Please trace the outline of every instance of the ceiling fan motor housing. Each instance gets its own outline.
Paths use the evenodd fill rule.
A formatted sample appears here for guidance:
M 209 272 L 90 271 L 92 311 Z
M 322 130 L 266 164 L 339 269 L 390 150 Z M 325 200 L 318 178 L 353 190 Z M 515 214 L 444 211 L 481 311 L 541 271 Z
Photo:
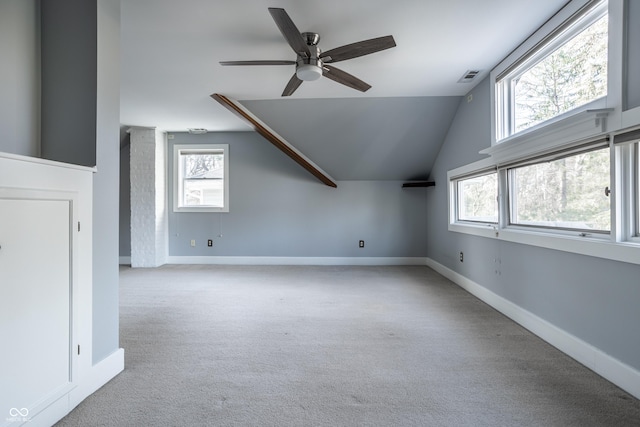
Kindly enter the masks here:
M 301 34 L 305 40 L 311 54 L 310 57 L 304 57 L 299 54 L 298 56 L 296 68 L 296 74 L 299 79 L 305 81 L 311 81 L 319 79 L 322 75 L 322 69 L 323 63 L 320 57 L 321 51 L 317 44 L 319 42 L 320 38 L 319 34 L 306 32 Z

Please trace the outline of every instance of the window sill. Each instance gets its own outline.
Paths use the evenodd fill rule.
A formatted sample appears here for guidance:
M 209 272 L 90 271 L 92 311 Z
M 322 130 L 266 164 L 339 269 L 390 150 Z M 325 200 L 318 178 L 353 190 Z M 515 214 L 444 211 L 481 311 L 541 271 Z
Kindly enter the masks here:
M 498 231 L 498 226 L 495 224 L 477 224 L 463 223 L 460 222 L 456 223 L 450 223 L 448 229 L 450 231 L 490 238 L 496 238 L 496 234 Z
M 191 213 L 228 213 L 230 209 L 226 208 L 206 207 L 174 207 L 173 212 L 178 213 L 188 212 Z
M 622 112 L 622 124 L 621 128 L 623 129 L 629 127 L 637 126 L 640 122 L 640 107 L 636 107 Z
M 451 231 L 510 242 L 540 247 L 623 262 L 640 265 L 640 244 L 633 242 L 614 242 L 602 237 L 563 235 L 533 230 L 525 230 L 513 228 L 498 229 L 489 225 L 482 226 L 459 223 L 450 223 L 448 229 Z
M 530 129 L 525 130 L 499 141 L 487 149 L 481 150 L 480 154 L 490 155 L 495 163 L 502 163 L 555 150 L 580 140 L 601 135 L 607 131 L 607 117 L 613 108 L 594 108 L 585 110 L 565 116 L 560 116 Z M 599 100 L 588 106 L 596 106 Z

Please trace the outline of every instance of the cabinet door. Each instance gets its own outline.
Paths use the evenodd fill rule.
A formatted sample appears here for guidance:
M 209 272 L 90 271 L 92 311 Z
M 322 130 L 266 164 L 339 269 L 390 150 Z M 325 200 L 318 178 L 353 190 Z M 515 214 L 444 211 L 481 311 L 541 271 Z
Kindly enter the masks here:
M 32 414 L 42 406 L 59 396 L 70 383 L 71 367 L 71 315 L 70 202 L 61 200 L 22 200 L 0 199 L 0 385 L 0 418 L 7 416 L 14 407 L 22 411 L 24 407 Z

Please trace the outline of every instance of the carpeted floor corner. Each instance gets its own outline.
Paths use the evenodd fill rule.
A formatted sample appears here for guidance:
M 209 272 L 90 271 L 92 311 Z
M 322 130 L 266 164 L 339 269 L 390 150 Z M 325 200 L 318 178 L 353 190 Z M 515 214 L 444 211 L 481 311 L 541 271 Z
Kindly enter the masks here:
M 171 266 L 154 269 L 121 268 L 121 345 L 125 350 L 125 370 L 77 407 L 56 426 L 524 426 L 640 426 L 640 402 L 538 338 L 427 267 Z

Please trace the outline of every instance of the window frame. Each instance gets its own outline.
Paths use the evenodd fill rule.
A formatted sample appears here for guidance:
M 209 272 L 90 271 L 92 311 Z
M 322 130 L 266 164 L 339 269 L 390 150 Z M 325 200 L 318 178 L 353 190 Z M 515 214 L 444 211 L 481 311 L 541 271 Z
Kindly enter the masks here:
M 634 223 L 634 228 L 629 238 L 640 243 L 640 141 L 636 141 L 633 146 L 632 159 L 633 157 L 632 166 L 633 169 L 631 178 L 632 184 L 631 190 L 633 194 Z
M 625 1 L 609 1 L 607 6 L 609 23 L 608 64 L 608 84 L 606 104 L 576 113 L 570 112 L 537 126 L 500 141 L 496 142 L 496 128 L 495 90 L 489 89 L 491 122 L 490 127 L 490 146 L 479 153 L 489 157 L 447 171 L 448 189 L 449 231 L 456 232 L 518 244 L 522 244 L 640 265 L 640 106 L 628 111 L 622 111 L 625 89 L 623 52 L 627 42 Z M 609 138 L 610 156 L 611 210 L 611 233 L 604 235 L 587 233 L 583 236 L 575 232 L 523 228 L 509 225 L 506 210 L 508 187 L 505 167 L 519 161 L 531 161 L 540 156 L 566 149 L 572 149 L 605 138 Z M 498 168 L 499 190 L 499 225 L 490 227 L 456 221 L 452 178 L 484 170 L 492 167 Z M 495 76 L 542 40 L 550 33 L 593 0 L 572 0 L 492 70 L 489 84 L 495 84 Z M 631 146 L 638 144 L 634 155 Z
M 454 188 L 453 188 L 455 200 L 454 201 L 454 210 L 453 210 L 455 221 L 458 223 L 465 223 L 486 226 L 497 226 L 499 223 L 499 206 L 497 214 L 496 221 L 488 221 L 465 219 L 461 218 L 460 213 L 460 189 L 459 185 L 463 181 L 481 177 L 494 174 L 496 175 L 496 204 L 498 204 L 497 199 L 499 192 L 498 188 L 499 180 L 498 172 L 494 166 L 493 168 L 477 171 L 473 173 L 452 178 Z
M 561 122 L 571 123 L 573 117 L 582 112 L 606 108 L 610 98 L 615 101 L 616 95 L 612 96 L 612 77 L 617 71 L 617 65 L 612 65 L 611 42 L 612 36 L 611 29 L 617 20 L 612 18 L 608 0 L 573 0 L 563 8 L 492 70 L 490 77 L 492 106 L 491 111 L 491 145 L 500 144 L 525 135 L 538 132 L 548 126 Z M 608 73 L 607 95 L 593 100 L 583 105 L 567 111 L 522 130 L 515 132 L 514 128 L 513 87 L 513 80 L 545 58 L 559 47 L 599 19 L 605 14 L 609 15 Z
M 173 149 L 173 212 L 206 212 L 229 213 L 229 144 L 174 144 Z M 185 206 L 181 205 L 183 187 L 185 179 L 182 174 L 180 156 L 184 154 L 193 154 L 204 153 L 219 154 L 221 151 L 224 157 L 223 164 L 223 207 L 207 205 L 193 205 Z
M 640 138 L 616 143 L 616 133 L 602 134 L 598 139 L 581 140 L 563 147 L 537 155 L 521 154 L 506 161 L 494 157 L 485 159 L 447 171 L 447 177 L 449 184 L 449 219 L 448 230 L 493 239 L 608 259 L 640 265 L 640 236 L 635 235 L 640 231 L 640 197 L 638 193 L 640 186 Z M 587 231 L 566 230 L 557 228 L 528 227 L 509 224 L 508 216 L 509 192 L 507 177 L 507 170 L 517 164 L 534 163 L 545 157 L 559 157 L 558 153 L 569 155 L 584 151 L 589 145 L 595 149 L 607 146 L 610 151 L 611 217 L 611 233 L 598 233 Z M 455 210 L 457 179 L 484 173 L 491 167 L 497 168 L 498 176 L 498 196 L 499 224 L 474 224 L 456 219 Z M 626 135 L 629 130 L 620 130 L 617 135 Z M 637 149 L 632 151 L 634 144 Z
M 616 154 L 618 158 L 615 164 L 615 177 L 619 190 L 620 197 L 617 202 L 620 213 L 617 218 L 619 225 L 619 233 L 620 239 L 632 243 L 640 244 L 640 128 L 633 129 L 621 132 L 614 136 L 614 145 Z
M 528 229 L 559 234 L 573 235 L 577 234 L 582 237 L 589 235 L 593 237 L 602 236 L 608 238 L 612 231 L 612 221 L 609 230 L 600 230 L 583 228 L 533 224 L 528 224 L 520 222 L 513 222 L 516 207 L 517 199 L 514 194 L 516 190 L 514 179 L 516 170 L 521 168 L 569 158 L 574 156 L 600 150 L 609 150 L 609 170 L 610 172 L 612 160 L 611 155 L 611 149 L 608 140 L 602 142 L 590 143 L 586 145 L 579 145 L 574 148 L 552 152 L 548 155 L 538 157 L 533 160 L 529 159 L 522 162 L 516 162 L 500 169 L 504 171 L 506 178 L 506 202 L 504 206 L 506 219 L 505 223 L 508 228 Z M 613 209 L 613 198 L 610 193 L 609 198 L 609 213 L 610 217 Z M 609 171 L 609 184 L 608 188 L 613 188 L 611 174 Z

